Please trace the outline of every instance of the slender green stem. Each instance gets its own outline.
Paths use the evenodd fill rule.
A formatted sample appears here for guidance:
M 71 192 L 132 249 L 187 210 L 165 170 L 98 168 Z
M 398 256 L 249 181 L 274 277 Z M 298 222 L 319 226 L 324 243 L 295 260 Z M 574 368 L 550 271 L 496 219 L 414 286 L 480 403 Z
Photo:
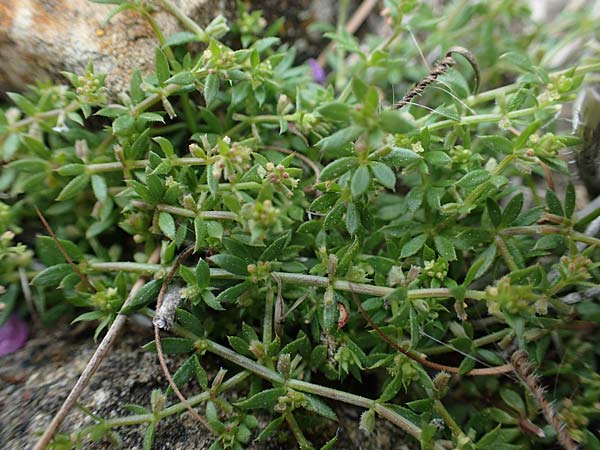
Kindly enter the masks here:
M 299 391 L 309 393 L 339 401 L 368 409 L 372 408 L 381 415 L 395 424 L 419 440 L 421 431 L 419 427 L 398 414 L 390 408 L 380 404 L 373 400 L 354 394 L 319 385 L 295 379 L 286 379 L 281 375 L 275 371 L 268 368 L 219 344 L 207 339 L 200 339 L 202 348 L 227 360 L 276 384 L 280 384 Z M 178 334 L 182 331 L 182 327 L 174 325 L 172 330 Z M 192 338 L 191 333 L 186 331 L 184 335 L 186 337 Z
M 571 239 L 588 244 L 593 246 L 600 247 L 600 239 L 590 236 L 584 234 L 579 232 L 573 231 L 563 227 L 551 225 L 532 225 L 530 226 L 519 226 L 506 228 L 498 232 L 504 235 L 537 235 L 560 234 L 566 235 Z
M 90 269 L 101 272 L 108 271 L 141 272 L 154 273 L 165 268 L 161 265 L 130 262 L 104 262 L 100 263 L 90 263 Z M 353 282 L 342 280 L 336 280 L 333 284 L 334 289 L 359 294 L 363 294 L 384 297 L 394 292 L 395 288 Z M 327 277 L 294 273 L 280 272 L 273 272 L 273 275 L 283 282 L 291 284 L 326 288 L 331 283 Z M 454 295 L 449 288 L 425 288 L 409 290 L 407 294 L 407 299 L 430 298 L 454 298 Z M 244 278 L 224 270 L 211 268 L 210 273 L 211 278 L 240 279 Z M 464 297 L 474 300 L 485 300 L 485 292 L 476 290 L 467 290 Z
M 520 82 L 510 84 L 478 94 L 469 96 L 465 99 L 465 103 L 470 106 L 474 106 L 478 104 L 490 101 L 495 101 L 499 96 L 509 94 L 517 90 L 521 86 Z M 575 75 L 582 75 L 591 72 L 595 72 L 600 70 L 600 62 L 580 66 L 575 69 Z M 559 76 L 567 73 L 573 68 L 569 68 L 561 70 L 552 73 L 551 76 Z
M 443 404 L 440 400 L 434 400 L 434 408 L 442 417 L 451 430 L 454 436 L 456 441 L 463 440 L 465 439 L 470 440 L 465 434 L 457 423 L 447 410 Z
M 108 163 L 99 163 L 86 165 L 86 169 L 87 173 L 92 174 L 110 172 L 122 170 L 123 166 L 120 162 L 112 162 Z M 169 160 L 172 166 L 203 166 L 207 165 L 207 160 L 203 158 L 186 157 L 184 158 L 174 158 Z M 129 169 L 143 169 L 149 166 L 149 160 L 135 160 L 126 162 Z
M 504 114 L 505 113 L 497 113 L 481 114 L 463 117 L 461 117 L 459 121 L 450 119 L 437 122 L 427 126 L 431 132 L 441 129 L 458 125 L 472 125 L 484 123 L 496 123 L 505 118 L 513 119 L 534 114 L 541 109 L 546 109 L 551 112 L 556 112 L 561 109 L 560 105 L 550 105 L 544 108 L 538 106 L 521 109 Z M 430 117 L 428 115 L 422 119 L 417 120 L 417 124 L 421 126 L 425 125 L 425 121 Z
M 510 271 L 517 271 L 519 268 L 516 263 L 514 259 L 510 253 L 504 240 L 501 236 L 495 236 L 495 243 L 498 250 L 508 267 Z
M 162 6 L 175 17 L 179 20 L 184 27 L 196 35 L 197 35 L 199 40 L 203 41 L 207 41 L 207 36 L 205 31 L 195 22 L 189 17 L 178 7 L 173 3 L 169 0 L 159 0 Z
M 263 343 L 266 347 L 271 343 L 272 339 L 273 326 L 274 306 L 274 292 L 272 286 L 268 286 L 267 291 L 265 297 L 265 307 L 263 323 Z
M 255 182 L 242 182 L 238 183 L 221 183 L 217 186 L 219 191 L 229 191 L 236 190 L 240 191 L 245 190 L 260 190 L 263 186 L 262 184 Z M 209 191 L 209 186 L 205 184 L 201 184 L 196 186 L 196 190 L 200 192 Z
M 14 123 L 9 126 L 10 131 L 14 132 L 22 128 L 34 123 L 38 122 L 58 116 L 62 114 L 67 114 L 75 111 L 80 108 L 80 103 L 76 99 L 65 106 L 64 107 L 38 113 L 34 115 L 21 120 Z
M 304 435 L 293 414 L 291 411 L 287 411 L 284 416 L 297 441 L 299 445 L 301 450 L 309 449 L 313 448 L 311 443 Z
M 479 197 L 485 190 L 489 188 L 492 181 L 488 180 L 476 186 L 465 198 L 464 201 L 464 205 L 474 205 L 477 201 Z M 507 156 L 501 160 L 493 171 L 492 176 L 500 175 L 518 156 L 514 154 Z
M 148 414 L 140 414 L 106 420 L 102 423 L 109 428 L 137 425 L 145 423 L 149 423 L 157 419 L 153 413 Z M 220 391 L 227 391 L 240 383 L 250 376 L 251 372 L 242 371 L 223 382 L 220 386 Z M 158 413 L 158 418 L 161 419 L 186 411 L 186 407 L 181 401 L 164 409 Z M 206 401 L 211 398 L 211 392 L 206 391 L 188 398 L 188 403 L 193 406 Z
M 473 346 L 476 348 L 484 346 L 488 344 L 502 340 L 504 337 L 513 332 L 510 328 L 506 328 L 501 330 L 497 331 L 473 340 Z M 437 345 L 439 346 L 434 346 L 423 349 L 419 349 L 419 352 L 423 353 L 427 355 L 435 355 L 442 354 L 450 352 L 455 351 L 453 347 L 449 345 Z
M 134 207 L 142 209 L 154 209 L 158 211 L 171 213 L 172 214 L 190 218 L 194 218 L 198 217 L 209 220 L 237 220 L 237 214 L 226 211 L 194 211 L 189 209 L 163 204 L 152 205 L 148 203 L 136 200 L 133 200 L 131 203 Z

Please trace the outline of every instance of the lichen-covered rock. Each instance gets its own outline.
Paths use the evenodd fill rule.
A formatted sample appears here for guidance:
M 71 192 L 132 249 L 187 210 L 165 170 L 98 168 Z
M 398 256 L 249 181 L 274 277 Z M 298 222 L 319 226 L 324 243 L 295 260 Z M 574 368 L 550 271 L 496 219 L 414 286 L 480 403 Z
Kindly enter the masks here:
M 110 98 L 127 88 L 132 71 L 137 67 L 144 73 L 148 73 L 154 65 L 154 50 L 159 44 L 149 22 L 135 11 L 125 11 L 114 16 L 109 23 L 103 26 L 104 20 L 115 5 L 93 3 L 87 0 L 1 0 L 0 8 L 0 91 L 23 90 L 26 85 L 43 80 L 63 80 L 60 71 L 66 71 L 82 74 L 90 60 L 94 65 L 97 73 L 107 73 L 106 84 Z M 316 20 L 327 20 L 330 8 L 322 7 L 325 2 L 256 0 L 247 2 L 249 9 L 262 9 L 268 23 L 272 23 L 281 16 L 286 16 L 282 31 L 283 37 L 292 40 L 305 36 L 299 42 L 300 49 L 308 50 L 310 46 L 305 27 Z M 236 0 L 172 0 L 182 11 L 203 27 L 220 14 L 232 20 L 236 13 Z M 165 36 L 182 30 L 180 23 L 169 13 L 156 6 L 151 15 Z
M 0 84 L 4 89 L 11 88 L 22 89 L 26 84 L 45 79 L 57 79 L 63 70 L 79 73 L 83 72 L 89 61 L 93 62 L 97 72 L 107 74 L 107 86 L 110 94 L 114 94 L 124 89 L 133 70 L 137 67 L 145 73 L 153 66 L 154 49 L 159 44 L 147 20 L 134 11 L 125 11 L 113 17 L 109 23 L 102 27 L 103 21 L 115 5 L 100 4 L 79 0 L 3 0 L 0 4 L 0 57 L 3 63 L 0 67 Z M 231 11 L 234 5 L 233 0 L 173 0 L 183 11 L 203 26 L 220 13 Z M 178 21 L 169 13 L 158 8 L 151 14 L 163 33 L 167 35 L 181 30 Z

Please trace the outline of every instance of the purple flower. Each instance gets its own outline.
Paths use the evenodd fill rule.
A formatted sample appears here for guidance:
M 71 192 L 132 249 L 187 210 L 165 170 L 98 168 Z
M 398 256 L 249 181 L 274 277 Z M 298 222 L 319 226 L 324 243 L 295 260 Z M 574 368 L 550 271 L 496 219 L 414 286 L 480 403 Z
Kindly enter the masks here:
M 28 326 L 18 315 L 13 313 L 4 324 L 5 325 L 0 326 L 0 357 L 7 355 L 23 347 L 28 337 Z
M 326 80 L 326 74 L 322 66 L 314 59 L 312 58 L 308 60 L 308 64 L 310 65 L 312 72 L 312 76 L 315 81 L 319 84 L 324 85 Z

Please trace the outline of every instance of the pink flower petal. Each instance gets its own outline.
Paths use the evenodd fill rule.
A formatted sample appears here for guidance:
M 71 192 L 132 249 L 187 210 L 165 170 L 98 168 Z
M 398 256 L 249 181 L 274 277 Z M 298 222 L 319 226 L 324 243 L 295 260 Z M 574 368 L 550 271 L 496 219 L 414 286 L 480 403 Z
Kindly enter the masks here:
M 25 321 L 24 321 L 16 314 L 12 314 L 0 329 L 0 357 L 7 355 L 23 347 L 28 337 L 28 327 Z

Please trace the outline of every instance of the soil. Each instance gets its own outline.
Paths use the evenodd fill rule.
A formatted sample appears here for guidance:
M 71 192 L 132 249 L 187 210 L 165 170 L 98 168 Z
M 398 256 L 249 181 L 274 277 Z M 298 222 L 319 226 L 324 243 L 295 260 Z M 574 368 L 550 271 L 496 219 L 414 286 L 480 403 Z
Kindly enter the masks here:
M 95 350 L 90 328 L 75 330 L 71 327 L 69 332 L 44 330 L 35 332 L 24 348 L 0 360 L 0 450 L 20 450 L 31 449 L 62 403 Z M 150 394 L 153 389 L 166 389 L 167 383 L 160 369 L 156 356 L 140 348 L 153 338 L 146 331 L 133 326 L 128 326 L 115 347 L 103 363 L 80 399 L 80 404 L 102 418 L 112 418 L 131 414 L 123 406 L 132 403 L 148 407 L 150 403 Z M 315 444 L 323 443 L 337 433 L 339 441 L 334 448 L 353 450 L 397 450 L 413 448 L 414 443 L 404 445 L 405 437 L 402 432 L 386 421 L 378 420 L 374 432 L 368 436 L 357 429 L 362 409 L 328 401 L 340 418 L 339 427 L 332 424 L 309 435 Z M 157 428 L 153 450 L 203 450 L 209 448 L 214 439 L 189 414 L 185 413 L 162 420 Z M 142 450 L 145 426 L 128 426 L 115 429 L 122 440 L 122 449 Z M 285 427 L 282 432 L 266 443 L 252 443 L 246 448 L 254 450 L 280 450 L 297 448 L 293 436 Z M 78 409 L 73 409 L 60 430 L 69 433 L 93 423 L 91 418 Z M 108 441 L 87 442 L 83 445 L 86 450 L 115 449 Z M 203 357 L 210 378 L 222 362 Z M 198 387 L 184 385 L 183 392 L 188 396 L 198 393 Z M 268 422 L 269 416 L 259 417 L 259 426 L 254 437 Z M 169 366 L 174 367 L 178 360 L 169 356 Z M 227 395 L 234 399 L 240 391 L 231 390 Z M 228 367 L 228 376 L 236 372 L 234 367 Z M 68 326 L 60 326 L 60 330 L 68 330 Z M 168 402 L 176 402 L 171 395 Z

